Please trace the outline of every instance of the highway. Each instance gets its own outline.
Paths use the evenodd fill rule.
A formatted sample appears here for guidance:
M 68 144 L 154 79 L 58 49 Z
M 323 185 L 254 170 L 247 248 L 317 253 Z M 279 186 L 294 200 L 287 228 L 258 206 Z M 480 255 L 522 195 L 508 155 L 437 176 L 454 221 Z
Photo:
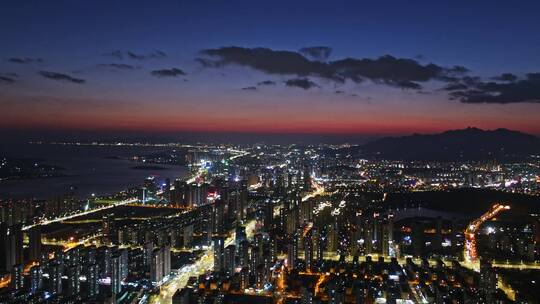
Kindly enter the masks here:
M 489 211 L 485 213 L 479 218 L 470 223 L 465 232 L 465 236 L 466 242 L 464 247 L 465 253 L 464 251 L 465 260 L 468 262 L 476 262 L 478 256 L 476 248 L 476 234 L 483 223 L 497 216 L 500 212 L 511 209 L 507 204 L 506 206 L 498 203 L 493 205 Z
M 138 201 L 137 197 L 121 201 L 108 205 L 97 208 L 91 209 L 86 211 L 75 213 L 68 215 L 51 219 L 44 219 L 37 223 L 30 225 L 24 226 L 21 230 L 27 230 L 33 227 L 42 225 L 46 225 L 57 222 L 61 222 L 67 220 L 81 216 L 88 215 L 97 212 L 113 208 L 119 206 L 130 204 L 132 204 Z

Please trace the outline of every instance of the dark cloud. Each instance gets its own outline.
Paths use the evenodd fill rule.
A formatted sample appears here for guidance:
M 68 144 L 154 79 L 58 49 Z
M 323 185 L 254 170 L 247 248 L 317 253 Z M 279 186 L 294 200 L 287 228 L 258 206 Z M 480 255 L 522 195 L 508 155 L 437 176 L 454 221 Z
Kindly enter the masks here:
M 332 51 L 333 50 L 329 47 L 323 46 L 316 46 L 312 47 L 305 47 L 300 49 L 299 52 L 304 55 L 313 59 L 321 61 L 324 61 L 328 59 Z
M 0 75 L 0 83 L 3 84 L 12 84 L 16 82 L 16 79 L 13 77 L 6 76 Z
M 124 57 L 124 55 L 122 51 L 118 50 L 116 50 L 106 53 L 104 53 L 103 56 L 112 57 L 116 58 L 117 59 L 123 59 Z
M 493 80 L 502 81 L 513 82 L 517 80 L 517 76 L 511 73 L 504 73 L 498 76 L 492 77 Z
M 187 74 L 182 70 L 177 68 L 172 68 L 170 69 L 165 69 L 155 70 L 151 72 L 152 75 L 158 77 L 172 77 L 183 76 Z
M 21 64 L 36 63 L 42 63 L 44 59 L 40 58 L 21 57 L 13 57 L 8 59 L 8 62 Z
M 293 87 L 298 87 L 303 89 L 306 90 L 319 87 L 319 85 L 318 85 L 312 81 L 306 78 L 293 78 L 295 79 L 290 79 L 285 81 L 286 86 Z
M 481 82 L 481 78 L 476 76 L 464 76 L 466 77 L 462 77 L 461 80 L 463 83 L 469 86 L 475 85 Z
M 267 80 L 259 82 L 256 84 L 259 86 L 272 85 L 276 85 L 276 82 L 270 80 Z
M 258 48 L 225 47 L 217 49 L 209 49 L 201 51 L 201 53 L 215 59 L 200 58 L 199 62 L 204 62 L 207 67 L 222 67 L 228 65 L 234 65 L 247 66 L 270 74 L 307 76 L 310 75 L 316 75 L 330 78 L 333 74 L 324 63 L 311 61 L 306 58 L 302 55 L 296 52 L 286 51 L 276 51 L 266 48 Z
M 205 58 L 195 58 L 195 61 L 201 65 L 203 67 L 207 68 L 216 67 L 216 65 L 215 61 Z
M 137 60 L 142 60 L 167 57 L 167 54 L 164 52 L 159 50 L 155 50 L 151 52 L 147 53 L 139 53 L 132 51 L 127 51 L 115 50 L 110 52 L 102 54 L 102 55 L 108 57 L 112 57 L 121 60 L 125 58 L 127 58 Z
M 39 74 L 44 77 L 49 79 L 61 81 L 65 81 L 75 83 L 81 84 L 86 82 L 84 79 L 76 78 L 66 74 L 53 72 L 47 71 L 40 71 Z
M 340 94 L 344 94 L 345 92 L 341 90 L 338 90 L 334 91 L 334 93 L 340 95 Z
M 448 74 L 453 75 L 461 75 L 466 73 L 470 71 L 470 70 L 463 66 L 456 65 L 452 67 L 447 69 Z
M 139 68 L 137 67 L 132 65 L 119 63 L 111 63 L 107 64 L 98 64 L 99 67 L 111 68 L 121 70 L 133 70 Z
M 532 73 L 526 75 L 526 78 L 520 80 L 500 82 L 492 82 L 494 81 L 484 82 L 475 78 L 474 81 L 469 81 L 469 85 L 466 89 L 454 91 L 450 95 L 452 99 L 457 99 L 465 103 L 497 103 L 502 104 L 528 102 L 535 103 L 540 103 L 540 73 Z
M 161 51 L 157 50 L 154 51 L 149 53 L 143 54 L 138 54 L 130 51 L 126 52 L 128 58 L 137 60 L 141 60 L 157 58 L 163 58 L 167 56 L 167 54 Z
M 467 88 L 469 87 L 465 84 L 461 83 L 451 83 L 442 88 L 442 90 L 448 91 L 463 90 L 469 89 Z
M 465 73 L 467 69 L 460 66 L 446 68 L 431 63 L 424 65 L 412 59 L 398 58 L 388 55 L 374 59 L 364 58 L 360 59 L 354 58 L 348 58 L 334 61 L 324 62 L 309 59 L 297 52 L 276 50 L 265 48 L 245 48 L 232 46 L 215 49 L 207 49 L 200 52 L 205 57 L 196 59 L 206 67 L 221 67 L 229 65 L 247 66 L 268 74 L 287 75 L 296 75 L 302 77 L 313 76 L 327 79 L 338 82 L 349 80 L 359 83 L 366 79 L 379 83 L 407 89 L 421 89 L 419 82 L 426 82 L 432 80 L 448 82 L 451 76 L 453 81 L 456 76 Z
M 257 90 L 257 88 L 253 86 L 248 86 L 250 87 L 245 87 L 240 90 L 245 90 L 252 91 Z

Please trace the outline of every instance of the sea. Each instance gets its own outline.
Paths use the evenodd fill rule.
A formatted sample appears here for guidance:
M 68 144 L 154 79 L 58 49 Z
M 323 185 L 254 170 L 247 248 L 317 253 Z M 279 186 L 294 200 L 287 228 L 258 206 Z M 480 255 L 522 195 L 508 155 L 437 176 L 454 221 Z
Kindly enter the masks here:
M 61 171 L 65 176 L 58 177 L 9 180 L 0 181 L 0 199 L 47 199 L 66 194 L 72 185 L 76 188 L 75 194 L 83 199 L 95 194 L 95 196 L 113 194 L 131 187 L 142 185 L 146 177 L 155 176 L 156 180 L 161 183 L 167 178 L 173 179 L 186 177 L 189 171 L 185 166 L 175 165 L 157 165 L 165 169 L 133 169 L 141 164 L 127 159 L 132 156 L 150 154 L 168 150 L 160 147 L 124 146 L 61 145 L 51 144 L 12 143 L 0 145 L 0 157 L 42 159 L 44 164 L 58 166 L 65 169 Z

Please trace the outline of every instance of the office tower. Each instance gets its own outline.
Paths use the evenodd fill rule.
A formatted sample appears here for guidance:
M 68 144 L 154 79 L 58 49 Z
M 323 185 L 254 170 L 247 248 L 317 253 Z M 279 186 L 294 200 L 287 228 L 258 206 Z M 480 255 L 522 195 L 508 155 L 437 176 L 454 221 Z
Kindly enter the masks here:
M 221 236 L 217 236 L 213 237 L 213 241 L 214 263 L 214 271 L 219 272 L 223 270 L 224 268 L 224 238 Z
M 32 261 L 39 261 L 39 260 L 41 256 L 41 226 L 37 225 L 39 226 L 34 226 L 30 228 L 28 233 L 29 243 L 29 260 Z
M 224 264 L 224 268 L 227 274 L 230 275 L 234 274 L 236 265 L 235 260 L 236 249 L 235 245 L 231 244 L 232 245 L 228 245 L 225 249 Z
M 71 296 L 78 295 L 80 291 L 80 287 L 79 276 L 80 278 L 79 266 L 74 264 L 75 265 L 68 266 L 67 269 L 67 275 L 68 281 L 66 293 Z
M 43 275 L 42 267 L 39 265 L 35 265 L 30 268 L 30 292 L 31 294 L 35 294 L 41 290 L 43 285 L 43 279 L 42 275 Z

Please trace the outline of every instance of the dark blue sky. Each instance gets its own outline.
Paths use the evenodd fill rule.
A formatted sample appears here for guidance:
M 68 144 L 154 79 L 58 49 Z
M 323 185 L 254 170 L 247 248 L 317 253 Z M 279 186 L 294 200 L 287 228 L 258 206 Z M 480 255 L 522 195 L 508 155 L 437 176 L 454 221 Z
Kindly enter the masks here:
M 0 51 L 0 77 L 4 77 L 0 90 L 0 107 L 10 116 L 0 127 L 23 127 L 17 121 L 28 120 L 24 127 L 139 129 L 151 125 L 157 129 L 216 131 L 233 121 L 231 131 L 254 131 L 299 132 L 392 133 L 435 130 L 472 125 L 489 128 L 508 127 L 540 134 L 540 125 L 534 118 L 539 112 L 539 84 L 525 75 L 540 71 L 540 1 L 340 1 L 128 1 L 12 1 L 0 4 L 0 36 L 3 42 Z M 362 82 L 346 78 L 342 83 L 321 74 L 318 69 L 295 73 L 270 72 L 253 64 L 227 59 L 217 68 L 204 67 L 194 61 L 203 49 L 218 49 L 226 46 L 236 46 L 248 49 L 258 47 L 296 52 L 302 47 L 323 46 L 331 48 L 330 60 L 349 58 L 374 60 L 384 55 L 414 60 L 423 67 L 431 63 L 443 68 L 459 65 L 465 67 L 469 76 L 480 77 L 467 90 L 481 90 L 482 97 L 464 91 L 451 98 L 439 89 L 454 80 L 441 82 L 439 75 L 422 79 L 415 77 L 405 79 L 422 84 L 422 89 L 396 88 L 396 79 L 362 74 Z M 503 73 L 511 73 L 528 83 L 485 89 L 488 79 Z M 182 70 L 182 77 L 152 77 L 151 71 L 175 68 Z M 311 81 L 317 86 L 294 88 L 286 81 L 296 77 Z M 128 58 L 127 52 L 149 57 L 157 50 L 167 55 L 162 57 L 139 59 Z M 268 79 L 279 85 L 261 89 L 255 84 Z M 64 109 L 72 117 L 50 117 L 59 109 Z M 123 58 L 102 55 L 116 50 L 122 51 Z M 281 128 L 271 128 L 274 117 L 280 117 Z M 114 67 L 104 68 L 107 64 L 126 64 L 131 69 Z M 39 117 L 28 109 L 38 110 L 48 117 Z M 24 63 L 13 63 L 12 58 L 29 59 Z M 519 88 L 528 92 L 524 95 L 515 93 Z M 291 64 L 286 59 L 276 64 Z M 303 110 L 313 108 L 307 115 Z

